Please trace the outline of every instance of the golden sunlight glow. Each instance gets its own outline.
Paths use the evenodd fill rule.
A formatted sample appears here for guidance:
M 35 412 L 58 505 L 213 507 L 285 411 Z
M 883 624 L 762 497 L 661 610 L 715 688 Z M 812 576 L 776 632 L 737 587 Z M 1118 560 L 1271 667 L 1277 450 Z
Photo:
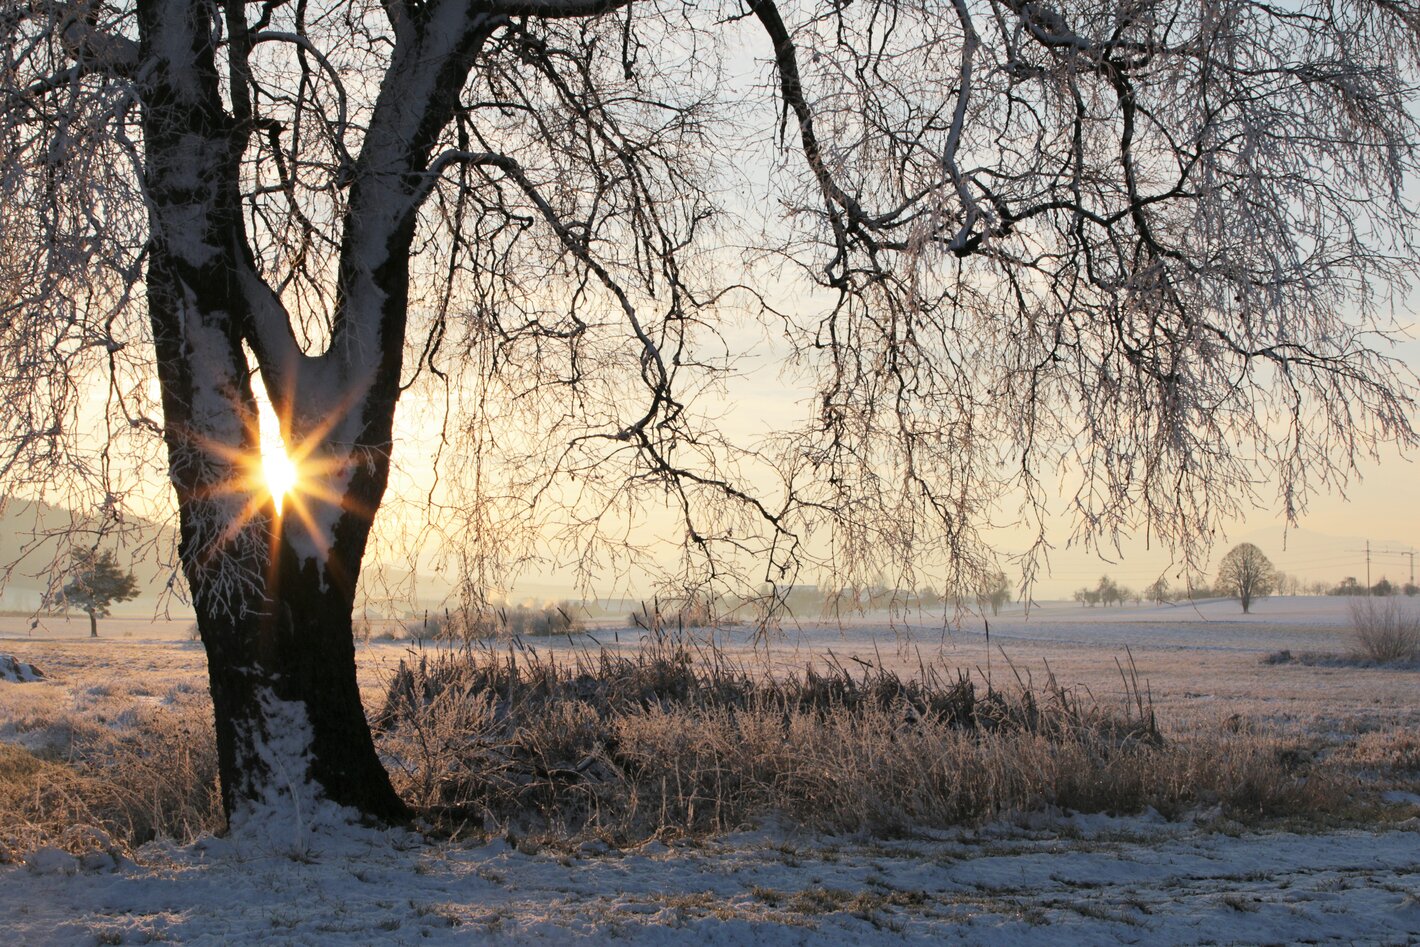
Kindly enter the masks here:
M 321 423 L 299 435 L 291 434 L 293 425 L 279 420 L 260 376 L 256 376 L 252 388 L 257 410 L 251 433 L 260 450 L 238 449 L 229 444 L 204 440 L 205 448 L 240 472 L 217 491 L 242 497 L 245 507 L 231 519 L 218 542 L 231 541 L 249 523 L 273 503 L 277 516 L 293 521 L 278 525 L 272 536 L 273 541 L 285 534 L 286 526 L 303 530 L 319 557 L 328 556 L 332 540 L 330 512 L 357 508 L 331 483 L 347 471 L 348 455 L 325 456 L 323 452 L 329 431 L 345 417 L 351 404 L 341 404 L 327 412 Z M 283 432 L 298 438 L 289 445 L 283 441 Z M 373 518 L 374 509 L 364 513 Z
M 330 475 L 342 469 L 341 460 L 321 457 L 319 450 L 329 429 L 344 416 L 344 408 L 333 410 L 317 429 L 306 432 L 305 439 L 290 444 L 283 439 L 283 431 L 289 432 L 290 425 L 280 422 L 261 379 L 257 378 L 253 387 L 258 413 L 260 456 L 259 468 L 252 457 L 248 489 L 255 488 L 250 515 L 255 515 L 256 504 L 264 503 L 268 494 L 274 503 L 278 517 L 292 517 L 318 549 L 327 550 L 330 540 L 327 527 L 322 526 L 317 517 L 318 507 L 340 507 L 346 503 L 346 499 L 333 490 L 328 482 Z
M 291 457 L 281 437 L 281 427 L 263 386 L 258 382 L 255 389 L 260 428 L 261 478 L 267 491 L 274 500 L 278 516 L 282 513 L 288 495 L 295 493 L 300 485 L 301 475 L 299 462 Z
M 266 486 L 274 500 L 278 513 L 282 512 L 284 497 L 296 488 L 299 478 L 298 466 L 286 453 L 282 445 L 278 443 L 270 446 L 263 444 L 262 453 L 262 470 Z

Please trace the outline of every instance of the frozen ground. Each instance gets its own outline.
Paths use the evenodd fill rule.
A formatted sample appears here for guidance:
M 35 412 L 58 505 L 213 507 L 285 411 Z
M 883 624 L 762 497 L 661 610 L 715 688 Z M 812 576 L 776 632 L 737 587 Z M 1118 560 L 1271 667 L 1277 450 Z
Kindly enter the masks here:
M 145 848 L 137 865 L 90 857 L 87 867 L 53 849 L 39 853 L 29 866 L 0 872 L 0 898 L 7 906 L 0 929 L 10 942 L 36 945 L 143 942 L 328 944 L 407 943 L 696 943 L 747 944 L 944 942 L 999 945 L 1121 943 L 1156 944 L 1306 943 L 1405 944 L 1420 941 L 1420 832 L 1415 825 L 1384 832 L 1234 834 L 1146 817 L 1040 820 L 1034 829 L 996 827 L 937 838 L 885 842 L 802 837 L 780 832 L 741 833 L 701 844 L 650 844 L 622 853 L 592 843 L 573 853 L 523 852 L 502 840 L 476 846 L 428 843 L 413 835 L 352 830 L 290 846 L 209 839 L 184 849 Z
M 569 852 L 512 847 L 504 840 L 472 846 L 353 829 L 313 838 L 274 827 L 282 842 L 208 840 L 183 849 L 149 844 L 132 863 L 42 851 L 27 866 L 0 869 L 0 938 L 19 945 L 143 942 L 333 944 L 463 942 L 579 942 L 771 944 L 820 942 L 1105 943 L 1420 943 L 1420 795 L 1388 792 L 1406 819 L 1397 828 L 1252 833 L 1209 812 L 1172 824 L 1157 817 L 1036 817 L 1029 828 L 1005 827 L 894 841 L 813 837 L 775 829 L 620 852 L 591 843 Z M 1420 728 L 1420 672 L 1260 663 L 1274 650 L 1343 651 L 1347 645 L 1345 600 L 1278 598 L 1244 618 L 1233 603 L 1111 609 L 1052 606 L 990 620 L 990 641 L 979 618 L 945 630 L 941 616 L 918 616 L 908 637 L 879 618 L 793 628 L 766 644 L 732 628 L 724 643 L 747 660 L 769 660 L 782 671 L 829 654 L 912 670 L 927 660 L 991 675 L 999 684 L 1020 672 L 1086 685 L 1104 702 L 1118 697 L 1126 644 L 1168 730 L 1235 716 L 1253 726 L 1345 742 L 1360 734 Z M 0 684 L 0 738 L 16 739 L 7 722 L 44 706 L 158 696 L 179 681 L 200 688 L 205 669 L 201 647 L 187 640 L 187 622 L 105 621 L 95 641 L 80 620 L 0 620 L 0 651 L 37 665 L 46 681 Z M 360 648 L 362 682 L 371 701 L 409 642 L 383 642 Z M 630 646 L 636 633 L 604 627 L 593 632 L 604 644 Z M 538 642 L 538 649 L 568 657 L 566 640 Z
M 1281 596 L 1257 600 L 1250 614 L 1244 615 L 1235 600 L 1217 599 L 1162 605 L 1146 604 L 1087 608 L 1075 603 L 1043 602 L 1026 611 L 1019 603 L 1006 606 L 998 616 L 960 615 L 915 610 L 899 613 L 890 623 L 881 611 L 861 616 L 847 615 L 831 623 L 808 615 L 789 621 L 780 642 L 813 641 L 837 636 L 855 639 L 891 630 L 895 638 L 903 631 L 924 645 L 990 633 L 1003 642 L 1044 640 L 1101 645 L 1149 644 L 1194 649 L 1249 650 L 1279 642 L 1283 646 L 1309 646 L 1347 628 L 1351 599 L 1345 597 Z M 42 616 L 36 619 L 0 615 L 0 639 L 88 639 L 88 618 L 81 614 L 74 616 Z M 150 617 L 133 616 L 102 619 L 99 625 L 101 639 L 160 641 L 187 640 L 191 618 L 154 620 Z M 610 635 L 615 624 L 600 620 L 596 623 Z M 1397 599 L 1420 611 L 1420 600 Z

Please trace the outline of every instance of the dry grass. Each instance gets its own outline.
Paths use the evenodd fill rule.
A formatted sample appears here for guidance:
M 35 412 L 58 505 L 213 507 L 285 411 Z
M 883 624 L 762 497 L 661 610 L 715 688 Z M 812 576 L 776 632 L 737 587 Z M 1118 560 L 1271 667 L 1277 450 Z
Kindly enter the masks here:
M 627 656 L 600 651 L 554 661 L 510 642 L 503 653 L 471 648 L 427 654 L 386 680 L 384 704 L 375 716 L 378 745 L 406 798 L 450 827 L 527 831 L 549 840 L 601 836 L 613 841 L 717 831 L 778 819 L 826 830 L 893 834 L 1014 816 L 1053 806 L 1083 811 L 1138 811 L 1149 805 L 1169 814 L 1217 804 L 1235 818 L 1347 812 L 1354 773 L 1380 773 L 1396 785 L 1413 785 L 1419 743 L 1407 732 L 1380 730 L 1320 755 L 1311 736 L 1264 736 L 1247 724 L 1195 726 L 1166 739 L 1159 731 L 1148 692 L 1128 665 L 1116 670 L 1128 700 L 1102 706 L 1081 689 L 1061 688 L 1047 669 L 1042 685 L 1021 674 L 1006 689 L 922 662 L 910 673 L 894 673 L 872 662 L 833 662 L 779 675 L 668 633 Z M 53 682 L 0 687 L 0 862 L 42 846 L 127 851 L 156 836 L 185 841 L 221 827 L 208 701 L 200 676 L 200 654 L 133 649 L 130 667 L 81 661 L 91 650 L 55 650 L 44 665 Z
M 568 601 L 542 606 L 520 605 L 449 611 L 409 623 L 405 630 L 407 638 L 451 642 L 472 642 L 495 638 L 541 637 L 580 634 L 584 629 L 580 606 Z
M 1299 664 L 1321 667 L 1385 667 L 1393 669 L 1409 669 L 1420 665 L 1420 612 L 1412 610 L 1392 597 L 1353 598 L 1348 604 L 1350 626 L 1350 648 L 1343 653 L 1304 651 L 1294 654 L 1289 649 L 1273 652 L 1262 659 L 1265 664 Z
M 1391 597 L 1367 597 L 1350 601 L 1349 609 L 1353 633 L 1352 656 L 1365 661 L 1378 664 L 1400 664 L 1420 661 L 1420 613 L 1408 609 Z
M 407 799 L 427 811 L 450 813 L 486 826 L 517 823 L 555 833 L 594 833 L 624 838 L 730 829 L 775 817 L 823 830 L 887 833 L 964 824 L 1055 806 L 1077 810 L 1135 812 L 1151 806 L 1168 813 L 1216 803 L 1238 817 L 1304 814 L 1339 807 L 1345 799 L 1338 782 L 1290 743 L 1225 729 L 1166 742 L 1158 732 L 1147 697 L 1123 668 L 1129 702 L 1108 709 L 1048 678 L 1039 688 L 1021 679 L 1011 692 L 980 688 L 970 677 L 923 665 L 911 680 L 862 662 L 855 671 L 836 663 L 777 678 L 727 661 L 721 653 L 662 636 L 632 658 L 599 653 L 560 663 L 525 652 L 502 655 L 472 649 L 400 666 L 378 719 L 380 744 Z
M 643 602 L 628 615 L 627 619 L 633 628 L 637 628 L 654 635 L 679 634 L 688 629 L 699 629 L 734 623 L 718 615 L 717 611 L 709 601 L 700 597 L 693 597 L 665 603 L 656 598 L 649 603 Z
M 1360 734 L 1337 749 L 1335 761 L 1348 769 L 1372 772 L 1384 777 L 1406 779 L 1420 778 L 1420 735 L 1411 730 L 1385 730 Z
M 223 826 L 217 783 L 210 703 L 205 694 L 180 684 L 162 702 L 100 686 L 75 694 L 73 704 L 61 713 L 11 723 L 35 750 L 0 742 L 0 862 L 11 861 L 43 845 L 56 845 L 79 854 L 97 849 L 125 853 L 153 838 L 164 837 L 186 842 Z

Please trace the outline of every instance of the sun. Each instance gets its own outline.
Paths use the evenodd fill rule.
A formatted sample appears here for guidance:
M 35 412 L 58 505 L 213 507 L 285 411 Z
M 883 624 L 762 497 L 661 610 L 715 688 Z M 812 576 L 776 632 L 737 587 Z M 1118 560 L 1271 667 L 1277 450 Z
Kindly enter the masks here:
M 316 427 L 298 435 L 289 419 L 283 422 L 277 415 L 258 376 L 253 388 L 257 411 L 249 432 L 251 439 L 243 450 L 225 444 L 210 442 L 208 448 L 243 471 L 224 491 L 241 496 L 246 505 L 226 530 L 223 541 L 235 536 L 244 526 L 273 506 L 278 520 L 289 516 L 325 556 L 331 544 L 329 528 L 318 518 L 324 508 L 345 508 L 347 499 L 330 486 L 330 476 L 344 470 L 344 462 L 321 455 L 324 440 L 332 426 L 345 416 L 345 408 L 336 408 Z M 276 523 L 273 539 L 284 534 L 284 527 Z
M 280 443 L 268 447 L 264 444 L 262 451 L 262 471 L 267 489 L 274 500 L 279 515 L 282 511 L 284 497 L 298 485 L 300 475 L 297 464 L 291 459 Z

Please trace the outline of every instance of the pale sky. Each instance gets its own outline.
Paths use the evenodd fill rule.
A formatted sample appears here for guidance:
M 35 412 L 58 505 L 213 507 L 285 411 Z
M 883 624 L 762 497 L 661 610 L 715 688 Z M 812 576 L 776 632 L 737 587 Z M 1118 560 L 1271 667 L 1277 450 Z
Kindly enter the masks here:
M 1276 508 L 1275 489 L 1263 484 L 1257 491 L 1263 506 L 1225 526 L 1226 535 L 1216 537 L 1206 578 L 1210 580 L 1217 561 L 1235 542 L 1250 541 L 1261 547 L 1278 568 L 1307 580 L 1337 582 L 1349 575 L 1364 581 L 1366 564 L 1365 541 L 1372 541 L 1372 582 L 1384 575 L 1399 582 L 1409 577 L 1409 559 L 1399 553 L 1420 548 L 1420 505 L 1415 499 L 1417 469 L 1414 460 L 1387 446 L 1379 463 L 1363 462 L 1345 497 L 1335 493 L 1315 495 L 1296 527 L 1288 530 Z M 1105 573 L 1127 586 L 1140 590 L 1164 573 L 1177 586 L 1179 570 L 1165 549 L 1146 547 L 1142 537 L 1122 543 L 1122 555 L 1106 562 L 1093 552 L 1063 547 L 1070 526 L 1062 518 L 1051 536 L 1057 547 L 1049 554 L 1050 571 L 1032 590 L 1036 601 L 1067 598 L 1079 587 L 1092 584 Z M 734 439 L 742 439 L 771 433 L 803 415 L 805 394 L 787 387 L 772 356 L 761 347 L 758 370 L 750 370 L 754 356 L 746 364 L 744 374 L 732 387 L 724 426 Z M 527 570 L 512 591 L 512 598 L 548 599 L 573 596 L 570 571 L 543 568 Z M 1030 537 L 1004 529 L 993 536 L 1009 574 L 1009 555 L 1022 551 Z M 419 479 L 414 469 L 424 449 L 406 434 L 396 446 L 396 459 Z M 627 588 L 608 578 L 597 594 L 629 591 L 633 594 L 650 594 L 646 588 Z M 1420 368 L 1420 343 L 1410 342 L 1400 352 L 1414 369 Z M 679 524 L 671 524 L 666 530 L 678 536 Z M 806 574 L 801 581 L 814 582 L 814 577 Z
M 1223 526 L 1224 534 L 1215 539 L 1207 579 L 1217 561 L 1233 545 L 1245 540 L 1260 546 L 1278 568 L 1307 580 L 1337 582 L 1349 575 L 1365 581 L 1366 541 L 1371 540 L 1372 582 L 1384 575 L 1401 582 L 1409 577 L 1410 559 L 1399 553 L 1420 549 L 1420 484 L 1414 452 L 1407 456 L 1391 445 L 1382 448 L 1379 461 L 1362 460 L 1344 492 L 1316 493 L 1295 525 L 1286 524 L 1277 501 L 1275 485 L 1264 483 L 1257 488 L 1259 507 Z M 1106 573 L 1129 587 L 1143 588 L 1164 573 L 1173 582 L 1180 571 L 1165 548 L 1149 548 L 1141 536 L 1122 543 L 1122 555 L 1104 559 L 1092 551 L 1064 546 L 1070 526 L 1062 519 L 1053 531 L 1050 570 L 1032 593 L 1037 600 L 1068 598 L 1076 588 L 1093 583 Z M 761 356 L 762 367 L 737 383 L 732 394 L 738 402 L 729 421 L 740 435 L 770 432 L 803 412 L 802 396 L 787 390 L 772 359 Z M 1006 529 L 996 533 L 997 550 L 1004 558 L 1024 550 L 1031 539 L 1026 532 Z M 1395 353 L 1420 375 L 1420 341 L 1411 340 L 1396 348 Z

